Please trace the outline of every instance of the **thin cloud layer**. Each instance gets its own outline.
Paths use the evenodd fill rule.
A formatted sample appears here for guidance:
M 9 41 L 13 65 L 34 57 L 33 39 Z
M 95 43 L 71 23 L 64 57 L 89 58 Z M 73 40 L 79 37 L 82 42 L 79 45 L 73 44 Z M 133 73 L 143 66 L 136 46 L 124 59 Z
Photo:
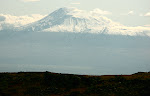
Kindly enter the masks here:
M 129 10 L 128 15 L 133 15 L 134 13 L 134 11 L 130 11 Z
M 41 19 L 47 15 L 33 14 L 29 16 L 30 15 L 19 16 L 15 16 L 7 14 L 0 14 L 0 23 L 12 24 L 16 27 L 17 27 L 31 23 Z
M 150 16 L 150 12 L 149 12 L 144 15 L 145 16 Z
M 80 17 L 85 18 L 93 17 L 94 15 L 94 17 L 96 16 L 99 17 L 97 16 L 110 15 L 111 13 L 112 12 L 102 10 L 97 8 L 91 11 L 80 10 L 76 8 L 73 7 L 69 8 L 71 7 L 67 8 L 66 6 L 66 10 L 68 10 L 68 14 L 74 16 L 74 17 L 78 17 L 82 18 Z
M 134 11 L 131 10 L 125 13 L 121 13 L 120 15 L 127 16 L 134 15 Z
M 111 13 L 112 12 L 102 10 L 98 8 L 97 8 L 92 11 L 90 12 L 93 14 L 106 15 L 110 15 Z

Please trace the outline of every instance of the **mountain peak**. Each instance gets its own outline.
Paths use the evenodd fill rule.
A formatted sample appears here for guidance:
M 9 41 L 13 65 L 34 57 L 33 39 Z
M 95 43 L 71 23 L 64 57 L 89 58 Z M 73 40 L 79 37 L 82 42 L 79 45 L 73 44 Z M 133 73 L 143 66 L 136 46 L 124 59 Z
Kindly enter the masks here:
M 54 13 L 70 13 L 68 12 L 73 11 L 73 8 L 69 7 L 62 7 L 64 8 L 60 8 L 53 12 Z
M 61 7 L 63 8 L 59 8 L 58 10 L 66 12 L 68 12 L 76 10 L 78 8 L 72 7 Z
M 55 11 L 49 15 L 53 17 L 57 16 L 61 17 L 59 16 L 70 15 L 74 17 L 79 17 L 83 16 L 82 12 L 83 13 L 85 12 L 82 10 L 80 10 L 74 7 L 62 7 L 64 8 L 60 8 Z M 81 14 L 82 14 L 82 15 L 81 16 Z
M 107 14 L 110 12 L 99 10 L 101 9 L 94 9 L 94 10 L 89 12 L 72 7 L 62 7 L 64 8 L 60 8 L 50 14 L 46 17 L 38 21 L 28 25 L 23 28 L 25 30 L 31 31 L 48 32 L 81 32 L 94 33 L 113 34 L 128 35 L 132 36 L 139 35 L 150 35 L 150 29 L 146 27 L 128 27 L 121 24 L 113 21 L 102 15 L 103 14 Z

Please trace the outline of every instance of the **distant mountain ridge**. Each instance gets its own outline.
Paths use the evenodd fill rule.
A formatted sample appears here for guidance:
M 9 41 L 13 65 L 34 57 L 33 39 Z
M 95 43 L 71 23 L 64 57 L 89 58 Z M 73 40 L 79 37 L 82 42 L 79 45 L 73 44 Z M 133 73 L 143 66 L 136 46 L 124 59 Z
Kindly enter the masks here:
M 27 25 L 16 28 L 16 30 L 21 31 L 25 31 L 42 32 L 75 32 L 92 33 L 96 33 L 101 34 L 101 33 L 105 34 L 122 35 L 137 36 L 135 35 L 146 36 L 150 36 L 150 28 L 148 27 L 144 27 L 140 26 L 136 27 L 128 27 L 116 22 L 114 22 L 106 17 L 102 16 L 100 13 L 93 11 L 87 12 L 76 8 L 72 8 L 64 7 L 65 8 L 61 8 L 53 12 L 44 18 L 40 20 Z

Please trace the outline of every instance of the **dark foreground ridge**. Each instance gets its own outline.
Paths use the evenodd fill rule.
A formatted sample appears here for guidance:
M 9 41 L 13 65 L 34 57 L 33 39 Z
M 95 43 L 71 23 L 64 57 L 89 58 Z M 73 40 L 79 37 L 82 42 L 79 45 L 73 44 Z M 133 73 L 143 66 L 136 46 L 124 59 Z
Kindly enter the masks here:
M 150 96 L 150 72 L 140 72 L 130 75 L 115 75 L 95 76 L 82 75 L 64 74 L 59 73 L 43 72 L 19 72 L 17 73 L 0 73 L 0 96 Z

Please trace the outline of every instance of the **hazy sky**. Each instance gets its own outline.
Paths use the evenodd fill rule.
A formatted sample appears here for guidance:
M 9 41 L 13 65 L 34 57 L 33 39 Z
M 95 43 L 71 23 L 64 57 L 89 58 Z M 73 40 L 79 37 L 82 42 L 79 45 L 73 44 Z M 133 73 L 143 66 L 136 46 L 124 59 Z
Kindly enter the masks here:
M 98 8 L 102 10 L 111 12 L 112 13 L 106 16 L 114 21 L 119 22 L 122 24 L 129 26 L 137 26 L 150 25 L 150 0 L 0 0 L 0 14 L 7 14 L 19 16 L 22 15 L 26 15 L 37 14 L 46 15 L 59 8 L 64 7 L 74 7 L 78 8 L 82 10 L 86 10 L 88 11 Z

